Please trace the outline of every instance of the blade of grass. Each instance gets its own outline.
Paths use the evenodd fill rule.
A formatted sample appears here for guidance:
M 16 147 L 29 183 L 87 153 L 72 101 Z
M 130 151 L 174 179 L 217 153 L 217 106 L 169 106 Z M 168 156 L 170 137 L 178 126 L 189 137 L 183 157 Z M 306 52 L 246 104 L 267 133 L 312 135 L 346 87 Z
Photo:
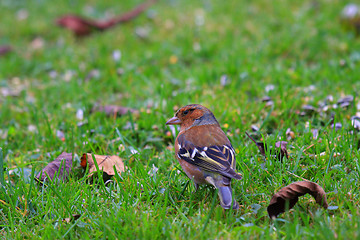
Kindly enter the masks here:
M 211 208 L 208 214 L 203 227 L 201 233 L 202 235 L 206 229 L 207 226 L 211 216 L 215 208 L 216 198 L 216 196 L 218 191 L 217 188 L 214 192 L 212 201 Z
M 0 184 L 3 186 L 5 186 L 4 169 L 3 158 L 3 152 L 1 146 L 0 148 Z
M 98 181 L 100 181 L 100 184 L 104 191 L 108 194 L 108 190 L 107 192 L 103 177 L 102 170 L 100 172 L 100 169 L 96 160 L 94 153 L 92 153 L 93 163 L 94 161 L 95 166 L 97 171 L 96 172 L 98 177 Z

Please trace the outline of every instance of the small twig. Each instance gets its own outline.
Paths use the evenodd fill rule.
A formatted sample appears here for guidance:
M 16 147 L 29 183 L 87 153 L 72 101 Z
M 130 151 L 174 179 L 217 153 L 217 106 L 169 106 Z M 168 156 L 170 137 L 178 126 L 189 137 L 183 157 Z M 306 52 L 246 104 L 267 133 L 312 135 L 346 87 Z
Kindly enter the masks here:
M 246 131 L 245 133 L 256 145 L 257 143 Z
M 310 145 L 306 148 L 303 150 L 303 154 L 304 153 L 309 149 L 315 145 L 316 144 L 312 144 Z
M 301 179 L 304 181 L 306 181 L 310 182 L 310 181 L 306 179 L 295 174 L 288 171 L 287 172 L 287 173 Z

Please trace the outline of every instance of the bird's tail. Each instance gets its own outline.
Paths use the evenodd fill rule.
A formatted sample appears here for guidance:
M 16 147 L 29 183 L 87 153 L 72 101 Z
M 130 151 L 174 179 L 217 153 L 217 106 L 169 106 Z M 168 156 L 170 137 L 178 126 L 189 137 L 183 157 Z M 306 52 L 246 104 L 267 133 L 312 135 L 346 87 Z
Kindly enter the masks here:
M 239 209 L 239 205 L 236 201 L 232 199 L 232 190 L 230 186 L 220 186 L 222 187 L 218 187 L 218 194 L 220 201 L 220 205 L 225 209 L 230 209 L 231 207 L 234 209 Z

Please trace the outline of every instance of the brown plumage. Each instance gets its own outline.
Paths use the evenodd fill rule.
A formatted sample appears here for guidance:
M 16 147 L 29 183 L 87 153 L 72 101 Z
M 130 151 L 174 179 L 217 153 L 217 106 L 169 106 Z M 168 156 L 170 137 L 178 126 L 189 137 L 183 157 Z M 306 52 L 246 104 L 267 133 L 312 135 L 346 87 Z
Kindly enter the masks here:
M 178 110 L 173 118 L 167 121 L 166 125 L 180 125 L 180 131 L 175 141 L 175 151 L 176 157 L 188 177 L 193 180 L 197 189 L 199 184 L 210 184 L 219 189 L 219 195 L 221 206 L 226 209 L 231 208 L 238 209 L 238 203 L 232 199 L 231 179 L 242 179 L 241 174 L 235 172 L 236 161 L 235 156 L 235 152 L 229 140 L 221 128 L 215 117 L 211 111 L 205 107 L 197 104 L 193 104 L 182 107 Z

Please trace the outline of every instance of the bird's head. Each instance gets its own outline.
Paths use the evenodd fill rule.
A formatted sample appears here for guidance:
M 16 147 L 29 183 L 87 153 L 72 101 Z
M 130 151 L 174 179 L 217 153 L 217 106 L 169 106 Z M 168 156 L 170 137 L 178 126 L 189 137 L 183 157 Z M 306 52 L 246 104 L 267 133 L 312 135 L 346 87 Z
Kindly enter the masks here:
M 170 119 L 166 122 L 166 125 L 179 125 L 181 126 L 181 130 L 185 130 L 189 128 L 194 126 L 207 125 L 218 124 L 218 123 L 215 117 L 211 111 L 205 107 L 201 105 L 197 104 L 190 104 L 192 105 L 188 105 L 181 108 L 176 112 L 174 117 Z

